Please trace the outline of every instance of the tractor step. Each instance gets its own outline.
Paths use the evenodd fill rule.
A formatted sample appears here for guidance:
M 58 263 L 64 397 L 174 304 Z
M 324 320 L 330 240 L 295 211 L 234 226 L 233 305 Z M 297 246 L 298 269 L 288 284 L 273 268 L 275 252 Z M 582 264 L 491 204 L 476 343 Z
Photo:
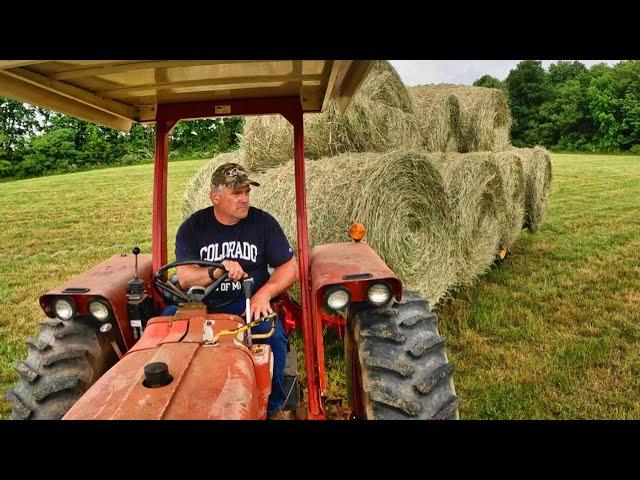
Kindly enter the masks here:
M 283 378 L 283 388 L 287 396 L 283 410 L 288 411 L 295 411 L 299 406 L 302 400 L 300 383 L 298 378 L 297 355 L 295 347 L 291 346 L 287 354 Z

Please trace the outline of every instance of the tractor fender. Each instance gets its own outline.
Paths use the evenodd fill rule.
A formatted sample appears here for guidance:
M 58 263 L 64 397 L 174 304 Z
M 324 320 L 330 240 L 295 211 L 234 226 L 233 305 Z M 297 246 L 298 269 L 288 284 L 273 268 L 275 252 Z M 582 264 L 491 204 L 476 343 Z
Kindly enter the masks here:
M 393 295 L 399 301 L 402 295 L 402 283 L 376 252 L 365 241 L 324 244 L 315 247 L 311 250 L 310 261 L 310 272 L 312 295 L 318 305 L 322 305 L 322 295 L 328 286 L 339 285 L 345 286 L 351 292 L 351 301 L 366 301 L 366 289 L 369 284 L 379 281 L 383 281 L 391 287 Z
M 135 254 L 117 254 L 90 269 L 42 295 L 39 300 L 40 305 L 47 317 L 54 318 L 52 306 L 55 298 L 60 297 L 72 297 L 76 307 L 77 315 L 84 316 L 89 316 L 88 304 L 91 300 L 98 298 L 106 301 L 109 305 L 117 323 L 118 329 L 124 343 L 125 349 L 129 349 L 135 342 L 132 329 L 129 325 L 127 307 L 127 283 L 135 277 Z M 138 276 L 147 285 L 147 291 L 151 292 L 152 264 L 152 256 L 148 254 L 139 254 L 138 259 Z

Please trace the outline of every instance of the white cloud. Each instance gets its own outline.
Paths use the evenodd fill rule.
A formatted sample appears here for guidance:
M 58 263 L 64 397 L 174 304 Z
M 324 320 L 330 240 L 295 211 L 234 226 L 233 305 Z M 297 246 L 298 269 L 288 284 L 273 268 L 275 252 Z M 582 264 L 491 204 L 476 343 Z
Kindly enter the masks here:
M 435 83 L 471 84 L 483 75 L 488 74 L 502 80 L 506 78 L 511 69 L 515 68 L 519 60 L 390 60 L 391 64 L 395 67 L 406 86 Z M 579 60 L 588 67 L 596 63 L 605 62 L 613 66 L 619 60 Z M 558 60 L 543 60 L 542 63 L 545 68 Z

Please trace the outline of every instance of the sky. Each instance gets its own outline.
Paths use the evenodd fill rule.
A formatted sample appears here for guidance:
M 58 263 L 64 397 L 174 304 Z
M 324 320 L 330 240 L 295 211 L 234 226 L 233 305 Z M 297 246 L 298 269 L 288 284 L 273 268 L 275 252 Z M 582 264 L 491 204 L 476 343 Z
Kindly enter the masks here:
M 435 83 L 471 84 L 483 75 L 488 74 L 503 81 L 520 60 L 390 60 L 406 86 Z M 613 65 L 619 60 L 578 60 L 588 67 L 594 64 L 604 62 Z M 542 64 L 545 69 L 558 60 L 543 60 Z

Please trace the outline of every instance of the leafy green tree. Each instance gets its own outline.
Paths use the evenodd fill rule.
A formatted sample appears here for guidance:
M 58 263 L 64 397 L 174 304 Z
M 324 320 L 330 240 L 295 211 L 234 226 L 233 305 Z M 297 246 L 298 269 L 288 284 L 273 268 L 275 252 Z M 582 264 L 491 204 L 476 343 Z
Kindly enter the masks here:
M 37 116 L 37 109 L 28 105 L 9 98 L 0 97 L 0 149 L 4 152 L 3 157 L 8 161 L 13 163 L 20 160 L 20 156 L 16 154 L 21 148 L 29 136 L 38 132 L 40 126 Z
M 629 91 L 637 96 L 640 95 L 640 61 L 636 60 L 628 60 L 626 61 L 621 61 L 613 67 L 612 72 L 616 80 L 618 91 L 622 96 Z
M 626 150 L 640 145 L 640 61 L 636 60 L 620 61 L 613 69 L 612 74 L 616 80 L 617 88 L 617 95 L 620 99 L 621 127 L 621 132 L 624 138 L 621 144 L 621 148 Z
M 505 81 L 513 119 L 511 135 L 514 146 L 532 146 L 541 142 L 540 124 L 544 122 L 540 110 L 542 104 L 551 98 L 551 90 L 546 73 L 542 66 L 541 61 L 526 60 L 520 62 L 515 69 L 511 70 Z
M 588 71 L 586 67 L 581 62 L 575 61 L 564 61 L 560 60 L 559 62 L 553 63 L 549 66 L 548 77 L 550 84 L 554 86 L 562 84 L 568 81 L 577 79 L 585 75 Z
M 20 176 L 25 177 L 72 170 L 77 169 L 81 161 L 81 152 L 77 151 L 76 142 L 77 132 L 70 128 L 58 128 L 49 130 L 40 136 L 32 138 L 28 151 L 19 165 L 16 173 Z
M 8 143 L 9 145 L 8 137 L 0 130 L 0 178 L 11 176 L 13 173 L 13 167 L 12 163 L 8 159 Z
M 485 87 L 491 88 L 506 89 L 506 85 L 500 80 L 490 75 L 484 75 L 476 80 L 473 84 L 474 86 Z
M 591 81 L 591 75 L 584 65 L 579 62 L 560 61 L 550 65 L 548 78 L 551 89 L 551 98 L 540 106 L 541 125 L 540 125 L 541 143 L 549 147 L 564 150 L 587 150 L 591 148 L 589 142 L 595 130 L 594 123 L 591 118 L 587 98 L 587 89 Z
M 124 153 L 120 160 L 121 164 L 133 164 L 144 163 L 153 161 L 155 138 L 155 125 L 145 125 L 134 123 L 130 131 L 125 137 L 123 143 Z
M 609 152 L 618 151 L 625 142 L 622 124 L 623 120 L 622 101 L 618 94 L 616 80 L 613 71 L 608 71 L 592 79 L 591 83 L 587 90 L 587 98 L 589 105 L 591 117 L 593 118 L 596 128 L 593 137 L 593 144 L 598 151 Z
M 600 62 L 602 63 L 595 64 L 590 67 L 589 70 L 592 77 L 598 78 L 607 73 L 612 71 L 612 67 L 606 63 L 604 62 Z
M 241 118 L 231 117 L 231 118 L 184 121 L 179 122 L 173 130 L 170 138 L 171 142 L 171 149 L 176 151 L 177 154 L 194 153 L 198 153 L 211 155 L 221 152 L 227 151 L 236 146 L 238 142 L 237 135 L 242 129 L 243 122 Z

